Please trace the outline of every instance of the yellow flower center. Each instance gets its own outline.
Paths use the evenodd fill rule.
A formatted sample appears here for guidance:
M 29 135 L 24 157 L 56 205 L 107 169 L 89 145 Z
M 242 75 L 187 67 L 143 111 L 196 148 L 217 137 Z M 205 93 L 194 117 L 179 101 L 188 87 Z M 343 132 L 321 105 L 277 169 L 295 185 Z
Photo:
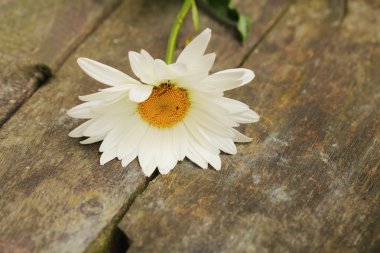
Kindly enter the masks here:
M 149 98 L 145 101 L 138 104 L 138 111 L 142 118 L 149 123 L 157 127 L 162 128 L 167 128 L 172 126 L 181 121 L 185 117 L 190 105 L 187 91 L 185 89 L 179 88 L 173 85 L 168 82 L 160 85 L 158 87 L 154 87 L 152 92 Z

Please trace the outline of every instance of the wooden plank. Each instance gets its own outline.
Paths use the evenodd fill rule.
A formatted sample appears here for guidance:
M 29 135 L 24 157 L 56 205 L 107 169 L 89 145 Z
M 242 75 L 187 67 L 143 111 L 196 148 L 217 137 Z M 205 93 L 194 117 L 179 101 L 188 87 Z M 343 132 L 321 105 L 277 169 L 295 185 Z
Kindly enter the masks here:
M 82 72 L 76 63 L 76 57 L 87 56 L 120 67 L 129 65 L 127 55 L 128 50 L 139 48 L 144 45 L 155 49 L 153 53 L 164 52 L 166 44 L 165 38 L 169 32 L 170 24 L 174 18 L 179 7 L 179 2 L 156 3 L 148 5 L 138 0 L 128 0 L 93 34 L 85 42 L 63 66 L 49 85 L 41 87 L 0 130 L 0 252 L 83 252 L 114 219 L 124 211 L 136 194 L 144 188 L 149 180 L 143 174 L 136 161 L 127 168 L 123 168 L 118 160 L 103 166 L 99 165 L 98 144 L 86 146 L 79 144 L 77 139 L 68 138 L 68 133 L 81 122 L 67 117 L 66 110 L 79 103 L 77 96 L 95 92 L 101 86 Z M 155 15 L 143 15 L 145 11 Z
M 240 128 L 248 135 L 254 137 L 255 141 L 247 145 L 238 145 L 238 155 L 232 156 L 223 155 L 221 172 L 201 170 L 186 160 L 168 175 L 157 177 L 134 203 L 120 224 L 121 228 L 133 242 L 128 252 L 379 252 L 380 248 L 380 87 L 380 46 L 380 8 L 372 1 L 350 0 L 347 16 L 342 14 L 342 1 L 298 1 L 257 49 L 244 65 L 255 70 L 257 77 L 251 84 L 227 94 L 247 103 L 262 116 L 261 122 Z
M 18 107 L 43 83 L 53 74 L 67 56 L 96 26 L 115 7 L 119 0 L 103 1 L 77 1 L 51 0 L 45 1 L 10 0 L 0 3 L 0 127 Z
M 166 42 L 170 27 L 181 4 L 177 0 L 147 2 L 136 0 L 128 0 L 92 35 L 78 49 L 66 62 L 49 85 L 42 87 L 26 103 L 0 130 L 0 211 L 0 252 L 81 252 L 91 244 L 90 251 L 101 251 L 109 238 L 103 234 L 101 239 L 95 243 L 90 243 L 106 229 L 110 228 L 120 214 L 124 212 L 137 193 L 143 190 L 148 181 L 143 175 L 136 161 L 126 168 L 122 168 L 119 161 L 114 161 L 104 166 L 99 166 L 98 144 L 87 146 L 80 145 L 78 141 L 67 137 L 68 132 L 80 123 L 66 116 L 66 110 L 78 103 L 76 96 L 91 93 L 102 87 L 81 72 L 75 61 L 77 57 L 84 56 L 92 58 L 129 72 L 127 54 L 128 50 L 139 50 L 142 46 L 156 57 L 162 58 L 165 54 Z M 230 59 L 236 65 L 256 40 L 251 40 L 250 44 L 244 48 L 233 39 L 234 33 L 228 28 L 220 25 L 211 19 L 202 15 L 202 25 L 213 27 L 214 35 L 213 46 L 219 54 L 225 49 L 217 45 L 222 42 L 229 50 Z M 255 29 L 251 36 L 259 38 L 261 33 L 273 22 L 275 14 L 285 5 L 286 1 L 261 1 L 257 8 L 268 9 L 268 13 L 262 13 L 258 16 Z M 190 33 L 191 23 L 188 19 L 181 40 Z M 231 38 L 224 44 L 224 36 Z

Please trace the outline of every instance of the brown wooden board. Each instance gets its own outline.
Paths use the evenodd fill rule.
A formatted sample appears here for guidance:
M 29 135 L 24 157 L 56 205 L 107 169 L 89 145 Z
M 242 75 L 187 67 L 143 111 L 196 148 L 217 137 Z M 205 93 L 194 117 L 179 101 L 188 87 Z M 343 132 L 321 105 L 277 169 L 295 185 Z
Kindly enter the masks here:
M 128 51 L 144 48 L 157 57 L 162 58 L 165 53 L 166 43 L 170 27 L 180 6 L 179 1 L 151 1 L 129 0 L 123 3 L 108 20 L 103 23 L 70 57 L 46 86 L 41 87 L 0 130 L 0 252 L 82 252 L 90 245 L 89 252 L 102 252 L 107 245 L 109 238 L 103 235 L 128 208 L 133 199 L 145 188 L 149 180 L 143 174 L 136 160 L 126 168 L 122 168 L 119 161 L 113 161 L 104 166 L 99 166 L 99 144 L 86 146 L 80 145 L 76 139 L 71 139 L 66 135 L 81 121 L 70 119 L 66 114 L 66 110 L 79 103 L 77 96 L 95 92 L 99 88 L 104 87 L 85 75 L 76 64 L 76 58 L 82 56 L 93 58 L 129 73 Z M 210 49 L 221 55 L 218 67 L 226 65 L 237 65 L 261 36 L 273 23 L 287 5 L 286 1 L 270 1 L 262 0 L 247 13 L 254 14 L 255 26 L 246 48 L 235 39 L 236 34 L 228 27 L 221 25 L 202 14 L 201 22 L 203 27 L 210 26 L 213 30 L 213 38 Z M 183 40 L 192 32 L 191 21 L 187 20 L 180 38 L 180 47 L 184 46 Z M 100 239 L 94 242 L 99 235 Z
M 156 57 L 163 58 L 170 27 L 180 6 L 179 1 L 150 1 L 130 0 L 124 2 L 68 59 L 51 81 L 36 92 L 4 126 L 0 131 L 0 252 L 82 252 L 90 245 L 89 252 L 102 251 L 109 244 L 106 232 L 128 208 L 133 199 L 146 187 L 149 179 L 144 177 L 136 160 L 126 168 L 121 167 L 120 161 L 113 161 L 103 167 L 99 165 L 98 144 L 86 146 L 80 145 L 76 139 L 70 139 L 66 134 L 81 122 L 70 118 L 66 114 L 66 110 L 79 103 L 76 96 L 91 93 L 104 86 L 98 84 L 82 72 L 76 64 L 76 58 L 82 56 L 93 58 L 129 73 L 128 51 L 144 48 Z M 210 49 L 220 55 L 218 68 L 228 63 L 220 59 L 229 59 L 230 64 L 237 65 L 263 33 L 269 28 L 287 5 L 287 1 L 268 1 L 260 0 L 258 6 L 249 10 L 248 14 L 255 14 L 255 28 L 246 47 L 242 47 L 231 28 L 220 24 L 202 14 L 201 22 L 203 27 L 210 26 L 213 30 L 213 38 Z M 181 35 L 179 47 L 183 47 L 185 38 L 191 33 L 192 27 L 191 20 L 187 20 Z M 246 4 L 243 0 L 238 4 Z M 259 8 L 266 11 L 259 12 Z M 99 236 L 99 240 L 92 242 Z
M 104 166 L 99 165 L 98 145 L 80 146 L 79 140 L 70 138 L 66 135 L 81 122 L 67 117 L 66 110 L 79 103 L 77 96 L 91 93 L 102 87 L 82 72 L 75 61 L 78 56 L 87 56 L 124 69 L 128 65 L 127 50 L 136 49 L 146 44 L 155 45 L 161 53 L 166 43 L 163 39 L 168 33 L 170 23 L 179 8 L 178 4 L 154 4 L 147 9 L 157 14 L 148 19 L 144 14 L 144 6 L 139 0 L 126 2 L 70 57 L 51 82 L 37 91 L 3 127 L 0 131 L 0 252 L 83 252 L 107 225 L 117 216 L 127 208 L 129 203 L 139 191 L 143 189 L 149 180 L 143 174 L 136 161 L 127 168 L 121 167 L 120 161 L 114 161 Z M 157 23 L 154 18 L 161 18 L 165 22 Z M 158 12 L 159 8 L 163 8 L 164 12 Z M 161 30 L 164 34 L 153 32 Z
M 133 204 L 120 224 L 121 228 L 132 241 L 130 252 L 380 252 L 380 93 L 380 7 L 377 1 L 351 0 L 345 12 L 344 1 L 297 1 L 246 61 L 243 66 L 255 70 L 257 78 L 250 84 L 227 94 L 248 104 L 262 116 L 261 122 L 240 128 L 249 136 L 255 138 L 252 143 L 238 146 L 238 154 L 234 156 L 222 155 L 222 171 L 202 170 L 185 160 L 168 175 L 157 177 Z
M 118 4 L 119 0 L 102 1 L 50 0 L 39 1 L 17 0 L 5 0 L 0 3 L 0 126 L 6 121 L 37 88 L 49 78 L 72 51 L 101 21 Z

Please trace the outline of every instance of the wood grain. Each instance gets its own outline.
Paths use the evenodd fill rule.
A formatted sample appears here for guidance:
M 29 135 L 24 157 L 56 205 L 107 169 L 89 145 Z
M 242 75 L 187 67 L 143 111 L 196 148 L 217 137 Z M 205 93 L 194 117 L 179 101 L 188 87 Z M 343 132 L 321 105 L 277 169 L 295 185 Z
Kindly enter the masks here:
M 230 97 L 241 100 L 259 112 L 262 118 L 259 123 L 241 127 L 242 131 L 255 139 L 249 145 L 238 145 L 238 155 L 232 156 L 223 155 L 221 171 L 201 170 L 188 161 L 182 163 L 168 175 L 157 177 L 129 209 L 120 226 L 132 241 L 131 252 L 380 252 L 380 76 L 379 72 L 380 60 L 380 6 L 374 1 L 349 0 L 347 15 L 342 15 L 342 1 L 313 1 L 297 1 L 273 30 L 257 48 L 243 66 L 255 70 L 257 78 L 250 84 L 240 89 L 227 93 Z
M 10 0 L 0 3 L 0 127 L 24 101 L 32 95 L 34 91 L 52 75 L 72 51 L 96 26 L 115 7 L 119 0 L 103 1 L 93 1 L 89 0 L 79 1 L 50 0 L 46 1 Z

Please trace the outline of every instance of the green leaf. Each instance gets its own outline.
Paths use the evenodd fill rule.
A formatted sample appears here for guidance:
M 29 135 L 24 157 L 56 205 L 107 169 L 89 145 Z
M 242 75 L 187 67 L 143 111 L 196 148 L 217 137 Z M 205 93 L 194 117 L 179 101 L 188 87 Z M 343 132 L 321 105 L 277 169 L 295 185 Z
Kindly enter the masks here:
M 243 15 L 232 5 L 230 0 L 203 0 L 203 2 L 213 14 L 223 22 L 232 25 L 236 28 L 240 35 L 243 42 L 244 43 L 247 38 L 248 34 L 250 30 L 251 26 L 250 17 Z
M 197 29 L 198 31 L 200 22 L 199 19 L 199 13 L 196 5 L 195 0 L 193 0 L 192 9 L 192 16 L 193 24 L 196 31 Z
M 239 32 L 242 37 L 243 44 L 246 40 L 249 32 L 250 31 L 251 23 L 250 17 L 244 15 L 240 15 L 239 18 L 237 28 Z

